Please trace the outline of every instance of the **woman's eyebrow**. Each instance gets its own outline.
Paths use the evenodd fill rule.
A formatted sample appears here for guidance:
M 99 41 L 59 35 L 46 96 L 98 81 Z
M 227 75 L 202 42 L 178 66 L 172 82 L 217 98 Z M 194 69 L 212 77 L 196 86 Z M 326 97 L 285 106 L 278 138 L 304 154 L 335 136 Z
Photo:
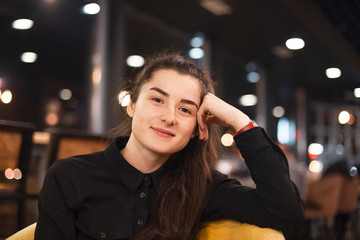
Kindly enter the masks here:
M 181 99 L 181 102 L 188 104 L 194 105 L 197 109 L 199 109 L 198 105 L 194 102 L 191 100 L 185 99 Z
M 163 90 L 157 87 L 153 87 L 148 90 L 153 90 L 158 92 L 163 95 L 167 97 L 169 97 L 169 94 Z
M 169 93 L 168 93 L 165 91 L 157 87 L 153 87 L 148 90 L 153 90 L 158 92 L 163 95 L 167 97 L 169 97 Z M 193 101 L 188 99 L 181 99 L 181 102 L 188 104 L 194 105 L 197 109 L 199 109 L 198 105 Z

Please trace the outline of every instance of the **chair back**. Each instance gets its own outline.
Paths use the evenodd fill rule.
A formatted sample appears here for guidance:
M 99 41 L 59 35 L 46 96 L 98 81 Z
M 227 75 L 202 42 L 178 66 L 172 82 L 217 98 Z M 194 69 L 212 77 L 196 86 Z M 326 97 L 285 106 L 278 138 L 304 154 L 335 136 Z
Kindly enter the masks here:
M 100 135 L 97 135 L 86 132 L 78 131 L 71 131 L 58 129 L 52 131 L 50 135 L 50 140 L 47 152 L 47 167 L 49 168 L 57 159 L 61 159 L 77 155 L 87 154 L 93 152 L 102 151 L 109 145 L 109 141 L 105 138 Z
M 235 239 L 258 240 L 285 240 L 283 234 L 279 231 L 269 228 L 261 228 L 257 226 L 249 224 L 237 222 L 232 220 L 221 220 L 217 221 L 209 222 L 203 224 L 203 227 L 197 237 L 198 240 L 231 240 Z
M 32 137 L 35 130 L 35 125 L 27 123 L 17 122 L 4 120 L 0 120 L 0 199 L 2 207 L 0 209 L 0 219 L 4 219 L 5 224 L 12 222 L 12 216 L 16 216 L 16 225 L 18 230 L 25 226 L 26 208 L 26 184 L 31 156 L 32 143 Z M 0 223 L 3 227 L 1 220 Z
M 7 238 L 5 239 L 8 240 L 34 240 L 34 238 L 36 226 L 37 223 L 34 223 L 20 230 L 14 234 Z
M 338 213 L 350 213 L 356 210 L 358 201 L 359 191 L 359 177 L 357 176 L 352 177 L 348 176 L 347 176 L 343 178 L 343 181 L 342 186 L 338 207 Z
M 199 240 L 231 240 L 235 239 L 258 240 L 285 240 L 283 234 L 279 231 L 273 229 L 267 228 L 261 228 L 254 225 L 246 224 L 230 220 L 223 220 L 219 221 L 205 223 L 197 238 Z M 36 223 L 34 223 L 17 232 L 6 239 L 7 240 L 33 240 L 36 227 Z
M 305 214 L 307 219 L 311 219 L 332 218 L 336 214 L 340 198 L 342 184 L 343 180 L 343 176 L 340 174 L 331 174 L 323 176 L 319 181 L 309 183 L 308 188 L 308 192 L 306 202 Z

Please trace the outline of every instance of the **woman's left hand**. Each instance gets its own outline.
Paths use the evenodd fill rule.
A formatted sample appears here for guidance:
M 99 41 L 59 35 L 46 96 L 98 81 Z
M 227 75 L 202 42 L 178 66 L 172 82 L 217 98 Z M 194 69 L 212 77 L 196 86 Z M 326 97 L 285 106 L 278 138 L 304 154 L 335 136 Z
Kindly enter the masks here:
M 219 124 L 225 127 L 231 127 L 235 132 L 239 131 L 242 127 L 246 126 L 251 121 L 249 117 L 241 111 L 233 106 L 229 104 L 209 92 L 208 94 L 206 94 L 200 107 L 197 113 L 197 118 L 199 129 L 199 138 L 206 141 L 209 137 L 208 132 L 208 125 L 215 123 Z

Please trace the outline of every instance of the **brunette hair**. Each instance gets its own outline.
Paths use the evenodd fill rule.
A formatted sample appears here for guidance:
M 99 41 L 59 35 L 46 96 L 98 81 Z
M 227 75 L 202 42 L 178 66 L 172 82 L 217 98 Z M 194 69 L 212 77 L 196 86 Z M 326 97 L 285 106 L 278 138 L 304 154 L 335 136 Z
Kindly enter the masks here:
M 186 146 L 179 152 L 174 154 L 170 157 L 171 161 L 175 161 L 177 167 L 169 168 L 161 179 L 152 214 L 147 225 L 143 231 L 134 238 L 138 240 L 143 239 L 196 239 L 197 229 L 203 210 L 207 203 L 210 194 L 211 176 L 211 171 L 217 159 L 217 155 L 219 144 L 219 128 L 215 126 L 209 126 L 209 140 L 203 141 L 196 137 L 190 140 Z M 130 95 L 133 102 L 136 102 L 142 85 L 151 79 L 155 71 L 163 69 L 169 69 L 174 70 L 181 74 L 189 75 L 199 80 L 201 88 L 201 100 L 209 92 L 214 94 L 214 86 L 213 81 L 210 77 L 208 72 L 202 69 L 194 62 L 176 53 L 170 53 L 166 52 L 147 59 L 145 65 L 135 79 L 126 82 L 121 91 L 127 91 Z M 129 135 L 131 132 L 131 119 L 124 113 L 125 117 L 112 134 L 118 135 Z

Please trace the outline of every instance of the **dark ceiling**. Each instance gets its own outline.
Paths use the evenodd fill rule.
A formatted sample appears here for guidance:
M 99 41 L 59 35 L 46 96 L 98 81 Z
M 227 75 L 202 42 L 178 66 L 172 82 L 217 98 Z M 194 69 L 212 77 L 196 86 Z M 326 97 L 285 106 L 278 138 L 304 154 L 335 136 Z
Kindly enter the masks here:
M 151 1 L 131 0 L 139 9 L 165 21 L 169 25 L 190 32 L 203 31 L 211 40 L 214 46 L 237 56 L 245 61 L 257 60 L 266 66 L 269 76 L 273 76 L 269 84 L 281 84 L 286 83 L 306 87 L 314 97 L 318 96 L 325 101 L 343 102 L 345 92 L 353 91 L 354 87 L 360 87 L 360 3 L 356 0 L 349 1 L 329 0 L 311 0 L 297 1 L 293 0 L 249 1 L 229 0 L 225 1 L 233 10 L 231 14 L 223 16 L 216 16 L 200 6 L 199 1 L 169 1 L 165 0 Z M 291 36 L 300 36 L 305 40 L 306 46 L 302 50 L 290 52 L 291 57 L 286 59 L 274 55 L 274 47 L 283 49 L 286 39 Z M 325 75 L 325 69 L 331 66 L 338 66 L 342 71 L 342 77 L 338 79 L 327 79 Z
M 288 85 L 292 87 L 304 87 L 310 98 L 328 102 L 358 104 L 358 100 L 353 97 L 351 93 L 355 87 L 360 87 L 360 4 L 358 0 L 304 0 L 300 1 L 292 0 L 222 0 L 232 7 L 232 13 L 224 16 L 216 16 L 203 7 L 196 0 L 158 0 L 150 1 L 136 0 L 122 1 L 132 11 L 162 24 L 169 28 L 190 35 L 200 31 L 204 33 L 214 49 L 211 61 L 216 62 L 219 52 L 237 58 L 242 62 L 256 61 L 263 65 L 269 79 L 268 85 L 275 89 Z M 12 0 L 0 2 L 0 76 L 3 80 L 1 88 L 16 88 L 18 92 L 14 95 L 22 96 L 21 100 L 16 100 L 17 110 L 5 109 L 12 120 L 38 121 L 37 117 L 28 117 L 34 115 L 42 115 L 37 105 L 56 93 L 58 88 L 69 87 L 73 88 L 81 102 L 87 100 L 87 91 L 86 84 L 89 80 L 90 53 L 93 39 L 96 16 L 80 14 L 80 8 L 91 0 Z M 306 43 L 305 48 L 298 51 L 286 51 L 283 44 L 287 38 L 294 35 L 302 37 Z M 21 17 L 32 18 L 36 22 L 31 30 L 17 31 L 11 28 L 11 22 Z M 38 52 L 38 61 L 33 64 L 22 63 L 19 59 L 21 53 L 29 50 Z M 324 72 L 327 66 L 338 66 L 342 71 L 342 76 L 337 79 L 327 79 Z M 132 46 L 149 46 L 146 37 L 139 40 L 129 39 Z M 149 29 L 139 27 L 134 29 L 129 26 L 132 36 Z M 286 58 L 274 54 L 275 49 L 285 51 Z M 3 116 L 4 106 L 0 106 L 0 118 L 7 118 Z M 156 36 L 148 36 L 155 42 Z M 32 102 L 36 106 L 29 106 Z

